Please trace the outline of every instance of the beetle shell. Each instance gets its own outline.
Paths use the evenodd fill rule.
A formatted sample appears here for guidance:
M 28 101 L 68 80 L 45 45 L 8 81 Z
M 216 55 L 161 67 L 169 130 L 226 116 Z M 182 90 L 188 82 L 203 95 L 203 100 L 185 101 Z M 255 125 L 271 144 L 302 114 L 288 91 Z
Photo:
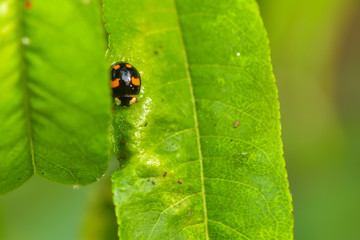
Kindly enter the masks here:
M 128 63 L 122 62 L 116 62 L 111 67 L 111 86 L 113 94 L 112 94 L 115 100 L 118 105 L 129 106 L 136 100 L 135 95 L 139 94 L 141 89 L 141 78 L 139 73 L 135 67 Z M 116 101 L 116 97 L 120 102 Z

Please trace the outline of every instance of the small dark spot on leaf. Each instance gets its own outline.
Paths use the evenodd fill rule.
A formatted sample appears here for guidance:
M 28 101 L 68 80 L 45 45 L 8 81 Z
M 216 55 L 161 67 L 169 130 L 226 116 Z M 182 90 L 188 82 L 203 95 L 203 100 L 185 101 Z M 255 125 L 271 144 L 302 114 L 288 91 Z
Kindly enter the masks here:
M 234 128 L 237 128 L 240 122 L 238 121 L 237 121 L 234 126 Z
M 125 158 L 125 154 L 123 152 L 120 157 L 123 159 Z
M 162 49 L 164 47 L 161 45 L 158 47 Z
M 125 140 L 121 140 L 121 144 L 124 145 L 125 145 L 126 141 L 125 143 Z
M 111 111 L 113 114 L 115 110 L 112 108 Z
M 178 180 L 179 185 L 180 184 L 183 184 L 183 181 L 182 180 Z
M 146 122 L 144 126 L 145 127 L 146 127 L 148 123 Z
M 32 2 L 30 1 L 26 1 L 25 3 L 25 7 L 26 9 L 30 9 L 32 5 Z
M 155 182 L 152 181 L 151 183 L 154 185 L 155 185 Z
M 44 172 L 41 172 L 42 175 L 44 175 Z
M 164 99 L 162 99 L 162 102 L 164 102 Z
M 230 139 L 230 141 L 233 141 L 233 139 Z
M 146 181 L 150 182 L 150 178 Z
M 167 172 L 164 172 L 163 177 L 166 177 L 167 176 Z
M 157 55 L 160 53 L 158 51 L 154 51 L 154 54 Z

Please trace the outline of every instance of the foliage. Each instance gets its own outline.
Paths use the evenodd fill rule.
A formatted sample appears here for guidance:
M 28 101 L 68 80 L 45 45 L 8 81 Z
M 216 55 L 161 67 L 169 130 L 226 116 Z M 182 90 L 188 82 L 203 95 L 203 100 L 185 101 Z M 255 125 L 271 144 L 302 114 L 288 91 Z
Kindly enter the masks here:
M 30 178 L 34 173 L 54 181 L 69 184 L 86 184 L 96 181 L 107 169 L 109 158 L 109 148 L 108 127 L 110 115 L 110 102 L 107 70 L 103 60 L 104 44 L 103 31 L 101 23 L 100 7 L 97 2 L 68 0 L 58 2 L 42 0 L 34 1 L 21 1 L 9 0 L 0 2 L 0 53 L 0 110 L 0 157 L 0 193 L 5 193 L 19 186 Z
M 114 0 L 104 0 L 104 16 L 109 38 L 109 50 L 106 58 L 109 65 L 116 61 L 127 61 L 142 71 L 142 91 L 136 103 L 128 108 L 114 106 L 114 112 L 112 128 L 114 150 L 120 161 L 121 167 L 113 176 L 113 188 L 119 227 L 118 235 L 123 239 L 292 239 L 292 207 L 282 152 L 277 94 L 269 58 L 269 48 L 265 30 L 262 24 L 257 5 L 253 0 L 219 1 L 182 0 L 176 1 L 135 0 L 127 4 Z

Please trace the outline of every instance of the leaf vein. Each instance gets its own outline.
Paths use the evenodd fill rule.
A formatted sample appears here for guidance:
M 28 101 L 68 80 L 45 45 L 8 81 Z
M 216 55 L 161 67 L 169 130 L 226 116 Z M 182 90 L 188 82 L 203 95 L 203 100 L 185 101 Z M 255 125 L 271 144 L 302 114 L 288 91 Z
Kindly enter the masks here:
M 21 73 L 21 77 L 23 86 L 24 96 L 24 112 L 26 124 L 26 129 L 28 136 L 29 140 L 29 144 L 31 155 L 31 159 L 34 173 L 36 173 L 35 155 L 34 148 L 33 135 L 32 128 L 31 113 L 30 115 L 31 110 L 30 101 L 30 90 L 28 84 L 28 76 L 25 74 L 27 69 L 25 56 L 24 51 L 25 53 L 25 47 L 24 47 L 19 39 L 18 44 L 19 42 L 20 61 Z M 20 33 L 19 36 L 21 39 L 24 35 L 24 23 L 25 25 L 23 10 L 21 7 L 19 10 L 20 14 L 21 13 L 19 17 L 20 18 L 19 23 L 19 29 Z M 23 6 L 20 3 L 19 6 Z
M 274 165 L 268 156 L 266 152 L 257 146 L 245 140 L 238 138 L 231 137 L 227 136 L 215 135 L 207 135 L 205 136 L 199 136 L 202 138 L 221 138 L 235 140 L 242 142 L 254 147 L 263 153 L 266 159 L 276 173 L 280 176 L 279 172 L 278 171 L 275 167 Z
M 208 225 L 207 220 L 208 219 L 207 214 L 206 200 L 205 193 L 204 176 L 203 163 L 201 147 L 200 134 L 198 123 L 196 105 L 195 99 L 192 82 L 189 65 L 188 58 L 185 45 L 184 42 L 184 38 L 182 34 L 181 23 L 179 17 L 179 13 L 177 4 L 177 0 L 173 0 L 176 11 L 176 14 L 178 27 L 180 38 L 180 40 L 182 47 L 184 59 L 185 69 L 186 67 L 186 73 L 189 83 L 189 85 L 193 107 L 194 122 L 195 124 L 197 138 L 198 152 L 200 161 L 200 170 L 203 200 L 204 214 L 204 220 L 206 232 L 206 239 L 209 239 Z
M 159 142 L 150 149 L 150 150 L 154 150 L 155 149 L 163 143 L 172 138 L 180 134 L 193 130 L 195 130 L 195 128 L 189 128 L 187 129 L 186 129 L 179 131 L 176 132 L 163 139 L 163 140 Z
M 273 214 L 270 208 L 268 201 L 261 191 L 260 190 L 260 189 L 254 186 L 249 185 L 239 181 L 226 179 L 220 178 L 205 178 L 209 180 L 214 180 L 230 182 L 232 183 L 239 184 L 246 186 L 255 190 L 256 190 L 263 199 L 265 201 L 267 208 L 267 210 L 269 214 L 274 220 L 276 224 L 276 234 L 277 232 L 278 226 L 278 222 L 276 218 Z M 214 196 L 216 196 L 215 194 Z
M 196 160 L 187 161 L 177 165 L 175 169 L 175 170 L 180 168 L 184 166 L 185 165 L 193 163 L 198 161 L 201 159 L 194 159 Z
M 261 120 L 246 112 L 237 107 L 224 103 L 223 103 L 219 101 L 208 99 L 196 99 L 196 101 L 208 101 L 220 104 L 227 107 L 232 108 L 240 112 L 249 117 L 250 117 L 258 122 L 262 123 L 262 121 Z
M 208 221 L 219 224 L 226 227 L 227 228 L 231 229 L 232 230 L 240 235 L 246 239 L 251 239 L 245 235 L 241 233 L 237 230 L 232 227 L 229 226 L 221 222 L 209 219 Z
M 228 17 L 225 15 L 221 14 L 211 13 L 198 12 L 196 13 L 192 13 L 180 16 L 182 17 L 186 17 L 203 16 L 203 17 L 207 16 L 211 16 L 220 17 L 227 21 L 232 25 L 240 32 L 251 42 L 256 46 L 258 46 L 257 45 L 253 39 L 245 32 L 234 22 Z
M 68 173 L 69 171 L 69 173 L 75 181 L 77 185 L 79 183 L 78 179 L 77 179 L 70 169 L 67 168 L 63 166 L 48 159 L 47 159 L 44 157 L 38 154 L 35 154 L 44 160 L 53 164 L 67 171 Z
M 152 230 L 149 235 L 147 239 L 151 239 L 150 238 L 152 235 L 163 214 L 170 209 L 184 201 L 189 198 L 195 196 L 199 194 L 200 193 L 197 193 L 190 195 L 184 198 L 173 204 L 167 208 L 165 209 L 161 212 L 157 221 L 152 229 Z
M 200 223 L 194 224 L 187 226 L 184 228 L 174 236 L 175 237 L 170 238 L 170 240 L 175 238 L 176 237 L 182 232 L 189 228 L 200 225 L 204 224 L 204 222 L 202 222 Z
M 192 63 L 191 66 L 203 66 L 210 67 L 215 68 L 213 67 L 224 68 L 228 68 L 237 69 L 241 71 L 243 73 L 257 85 L 258 85 L 266 98 L 269 99 L 267 93 L 264 88 L 262 84 L 254 78 L 251 74 L 244 70 L 244 68 L 240 66 L 233 65 L 229 65 L 213 64 L 208 64 L 196 63 Z

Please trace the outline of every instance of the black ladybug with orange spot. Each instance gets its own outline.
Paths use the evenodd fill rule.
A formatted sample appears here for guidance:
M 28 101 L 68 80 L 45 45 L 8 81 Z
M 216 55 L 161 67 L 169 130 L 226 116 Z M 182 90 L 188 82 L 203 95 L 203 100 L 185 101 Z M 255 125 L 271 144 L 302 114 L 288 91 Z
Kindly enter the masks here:
M 113 92 L 113 96 L 117 105 L 128 106 L 134 103 L 136 99 L 135 95 L 139 94 L 141 87 L 141 78 L 139 73 L 135 67 L 128 63 L 122 62 L 116 62 L 111 67 L 111 87 Z

